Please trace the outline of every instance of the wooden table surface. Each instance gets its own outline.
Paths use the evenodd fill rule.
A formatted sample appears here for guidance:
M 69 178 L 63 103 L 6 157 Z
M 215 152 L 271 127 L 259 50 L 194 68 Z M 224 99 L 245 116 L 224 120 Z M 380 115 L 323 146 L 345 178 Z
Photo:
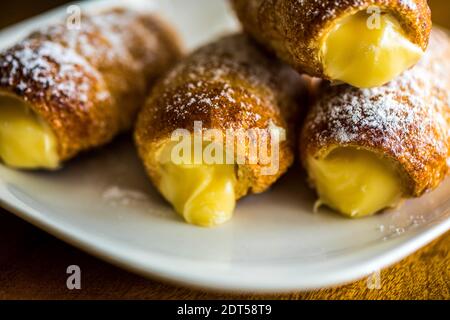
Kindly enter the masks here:
M 311 292 L 296 292 L 288 294 L 270 295 L 238 294 L 234 295 L 184 288 L 142 278 L 117 268 L 84 253 L 60 241 L 19 219 L 10 213 L 0 209 L 0 299 L 217 299 L 238 298 L 251 299 L 266 298 L 299 299 L 450 299 L 450 232 L 401 262 L 381 272 L 381 289 L 368 289 L 366 279 L 345 286 Z M 0 28 L 48 9 L 65 1 L 61 0 L 33 1 L 29 0 L 16 0 L 3 3 L 0 13 Z M 68 290 L 66 284 L 67 277 L 66 270 L 69 265 L 78 265 L 82 269 L 81 290 Z M 432 1 L 442 4 L 439 0 Z
M 450 232 L 426 247 L 392 267 L 382 271 L 380 275 L 381 289 L 368 289 L 366 279 L 342 287 L 310 292 L 296 292 L 288 294 L 268 295 L 247 294 L 243 295 L 234 295 L 184 288 L 142 278 L 101 261 L 60 241 L 9 213 L 0 209 L 0 299 L 227 299 L 231 298 L 250 299 L 268 298 L 273 299 L 450 299 Z M 66 270 L 69 265 L 78 265 L 81 270 L 81 290 L 68 290 L 66 284 L 67 277 Z

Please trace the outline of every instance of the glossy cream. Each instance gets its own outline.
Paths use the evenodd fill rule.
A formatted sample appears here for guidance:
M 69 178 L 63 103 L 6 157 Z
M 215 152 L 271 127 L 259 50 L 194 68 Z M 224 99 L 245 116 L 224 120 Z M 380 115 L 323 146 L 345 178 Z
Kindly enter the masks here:
M 25 102 L 10 96 L 4 95 L 0 97 L 0 157 L 5 164 L 14 168 L 27 169 L 38 169 L 42 168 L 49 169 L 54 169 L 58 167 L 59 163 L 59 159 L 57 151 L 57 141 L 52 131 L 45 122 L 41 119 L 29 108 Z
M 375 17 L 363 11 L 341 19 L 324 38 L 321 53 L 321 58 L 324 64 L 325 74 L 331 79 L 344 82 L 360 88 L 364 88 L 380 86 L 388 82 L 418 62 L 424 53 L 422 49 L 410 41 L 398 21 L 391 14 L 383 13 Z
M 380 158 L 372 152 L 349 147 L 333 149 L 324 159 L 316 159 L 310 156 L 307 160 L 307 167 L 309 175 L 314 184 L 319 196 L 319 204 L 326 205 L 342 214 L 353 218 L 367 216 L 389 207 L 395 206 L 400 201 L 402 194 L 402 189 L 401 180 L 396 170 L 390 162 Z
M 234 188 L 236 181 L 235 166 L 226 164 L 206 164 L 202 163 L 198 164 L 188 163 L 176 164 L 167 156 L 171 151 L 171 147 L 166 147 L 163 152 L 164 154 L 161 158 L 170 160 L 163 161 L 160 166 L 160 173 L 161 179 L 159 184 L 159 188 L 163 196 L 171 203 L 174 208 L 188 223 L 200 226 L 207 227 L 217 226 L 230 220 L 233 214 L 236 202 Z

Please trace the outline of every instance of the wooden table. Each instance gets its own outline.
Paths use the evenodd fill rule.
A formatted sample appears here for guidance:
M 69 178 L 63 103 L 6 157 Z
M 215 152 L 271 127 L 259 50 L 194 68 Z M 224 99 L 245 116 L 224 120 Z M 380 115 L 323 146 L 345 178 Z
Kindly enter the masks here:
M 278 295 L 233 295 L 189 289 L 145 279 L 117 268 L 88 255 L 58 240 L 7 212 L 0 210 L 0 299 L 226 299 L 230 298 L 255 299 L 263 298 L 302 299 L 450 299 L 450 232 L 418 252 L 392 267 L 381 272 L 381 289 L 368 289 L 366 279 L 342 287 L 310 292 L 300 292 Z M 69 265 L 78 265 L 81 270 L 81 290 L 68 290 L 66 286 L 67 275 L 66 270 Z
M 367 288 L 367 281 L 363 280 L 342 287 L 318 291 L 267 296 L 249 294 L 243 295 L 230 295 L 183 288 L 145 279 L 121 270 L 88 255 L 60 241 L 0 209 L 0 299 L 211 299 L 236 298 L 328 299 L 450 299 L 450 232 L 425 248 L 394 266 L 381 272 L 381 289 L 371 290 Z M 32 1 L 19 0 L 2 3 L 0 14 L 0 28 L 41 12 L 66 1 L 62 0 Z M 66 286 L 66 268 L 72 264 L 79 265 L 82 271 L 82 289 L 70 291 Z

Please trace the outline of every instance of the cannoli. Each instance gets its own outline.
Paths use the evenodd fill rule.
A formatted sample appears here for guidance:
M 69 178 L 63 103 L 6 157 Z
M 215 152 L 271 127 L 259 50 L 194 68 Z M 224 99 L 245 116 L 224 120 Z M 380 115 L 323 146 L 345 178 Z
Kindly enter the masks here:
M 199 49 L 177 65 L 157 84 L 139 114 L 135 131 L 135 140 L 141 158 L 151 180 L 164 197 L 188 223 L 203 226 L 212 226 L 222 224 L 231 218 L 237 200 L 249 193 L 260 193 L 269 188 L 287 169 L 292 163 L 294 158 L 292 136 L 292 127 L 298 114 L 304 91 L 304 80 L 293 70 L 262 51 L 244 35 L 238 34 L 222 38 Z M 182 152 L 183 159 L 177 159 Z M 207 160 L 211 155 L 215 158 Z
M 417 63 L 427 47 L 431 25 L 431 15 L 426 0 L 352 0 L 330 1 L 308 0 L 231 0 L 235 10 L 245 30 L 261 43 L 272 50 L 281 58 L 299 71 L 317 77 L 339 82 L 344 82 L 360 88 L 365 88 L 383 85 Z
M 50 26 L 41 31 L 35 32 L 16 45 L 0 54 L 0 158 L 10 167 L 32 169 L 40 168 L 57 169 L 63 161 L 73 157 L 82 151 L 105 144 L 120 132 L 131 128 L 138 110 L 145 100 L 149 87 L 180 55 L 179 45 L 172 30 L 154 16 L 123 9 L 113 9 L 94 16 L 83 16 L 79 28 L 63 23 Z
M 327 85 L 321 89 L 321 96 L 308 113 L 302 132 L 300 142 L 301 158 L 307 170 L 310 181 L 317 191 L 319 198 L 318 204 L 324 204 L 350 217 L 359 217 L 371 215 L 383 209 L 396 206 L 401 199 L 417 197 L 437 187 L 446 176 L 449 164 L 450 92 L 450 40 L 445 32 L 435 29 L 432 33 L 429 48 L 423 59 L 413 68 L 385 86 L 372 89 L 358 89 L 345 85 L 332 87 Z

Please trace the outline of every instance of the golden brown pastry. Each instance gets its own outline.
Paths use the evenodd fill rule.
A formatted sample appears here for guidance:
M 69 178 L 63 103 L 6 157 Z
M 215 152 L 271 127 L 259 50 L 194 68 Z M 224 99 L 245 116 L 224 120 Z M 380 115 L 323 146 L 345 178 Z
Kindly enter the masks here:
M 360 88 L 374 87 L 385 84 L 412 66 L 419 60 L 427 46 L 431 24 L 430 11 L 425 0 L 347 0 L 333 1 L 311 0 L 231 0 L 235 10 L 245 30 L 261 43 L 272 50 L 281 58 L 299 71 L 314 76 L 338 82 L 344 82 Z
M 137 112 L 143 102 L 150 86 L 180 55 L 180 48 L 172 30 L 156 17 L 151 15 L 123 9 L 114 9 L 92 16 L 82 16 L 81 29 L 69 29 L 64 22 L 34 33 L 16 45 L 0 54 L 0 158 L 8 165 L 18 168 L 57 168 L 63 161 L 73 157 L 82 151 L 105 144 L 120 132 L 131 128 Z
M 153 183 L 162 194 L 189 223 L 204 226 L 215 226 L 231 219 L 236 200 L 250 193 L 264 192 L 286 171 L 293 161 L 292 125 L 298 113 L 304 91 L 303 80 L 295 71 L 263 52 L 245 36 L 239 34 L 225 37 L 199 49 L 181 62 L 157 84 L 139 115 L 135 131 L 135 138 L 140 156 Z M 190 154 L 183 161 L 173 160 L 179 153 L 180 141 L 172 135 L 180 129 L 189 140 L 185 152 Z M 205 154 L 220 155 L 218 161 L 207 161 Z M 206 133 L 215 130 L 216 135 L 211 140 L 205 137 Z M 200 153 L 199 159 L 195 159 L 197 152 L 190 153 L 192 144 Z M 253 129 L 258 133 L 254 139 L 248 139 Z M 252 158 L 255 145 L 261 152 Z M 195 141 L 201 132 L 204 136 Z M 266 133 L 266 140 L 261 140 Z M 226 138 L 231 133 L 231 139 Z
M 324 204 L 350 217 L 359 217 L 373 214 L 385 208 L 397 205 L 400 199 L 420 196 L 424 193 L 437 187 L 446 176 L 449 164 L 450 130 L 450 40 L 445 32 L 435 29 L 432 33 L 429 49 L 419 64 L 385 86 L 372 89 L 357 89 L 346 85 L 322 88 L 321 96 L 309 112 L 302 133 L 300 142 L 301 158 L 308 172 L 309 178 L 319 195 L 319 204 Z

